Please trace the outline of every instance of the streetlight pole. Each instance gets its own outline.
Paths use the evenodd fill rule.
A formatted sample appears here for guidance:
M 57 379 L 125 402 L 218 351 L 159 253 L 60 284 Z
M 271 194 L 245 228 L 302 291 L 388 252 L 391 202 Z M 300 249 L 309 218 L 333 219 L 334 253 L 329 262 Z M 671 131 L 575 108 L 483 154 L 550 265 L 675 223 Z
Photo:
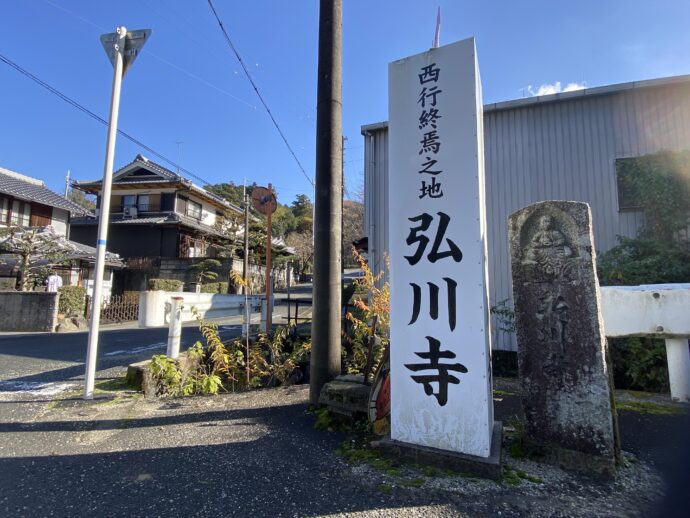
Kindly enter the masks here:
M 123 27 L 118 27 L 115 34 L 102 35 L 101 40 L 114 68 L 104 171 L 99 212 L 99 221 L 95 263 L 92 302 L 86 365 L 84 399 L 92 399 L 94 389 L 102 296 L 102 284 L 106 254 L 106 248 L 110 209 L 112 177 L 119 108 L 122 78 L 133 61 L 150 34 L 150 30 L 135 31 L 128 36 L 127 29 Z
M 315 194 L 312 347 L 310 373 L 310 402 L 316 406 L 323 385 L 341 373 L 341 237 L 342 215 L 341 197 L 342 181 L 342 0 L 320 0 L 319 35 L 318 84 L 316 145 L 316 177 Z
M 114 44 L 115 58 L 109 121 L 107 137 L 104 173 L 101 193 L 96 258 L 94 276 L 91 315 L 89 330 L 85 382 L 84 399 L 93 399 L 99 331 L 102 290 L 102 281 L 104 270 L 111 197 L 111 187 L 118 119 L 124 56 L 126 27 L 117 27 L 118 38 Z

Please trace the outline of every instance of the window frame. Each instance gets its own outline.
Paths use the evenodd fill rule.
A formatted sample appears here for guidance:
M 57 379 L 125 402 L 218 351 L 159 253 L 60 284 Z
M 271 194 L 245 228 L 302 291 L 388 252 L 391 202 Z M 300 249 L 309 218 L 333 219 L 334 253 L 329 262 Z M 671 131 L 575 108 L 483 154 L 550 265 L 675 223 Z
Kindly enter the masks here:
M 202 204 L 193 200 L 189 199 L 186 202 L 186 208 L 185 215 L 193 218 L 198 220 L 202 220 L 203 208 Z M 198 212 L 196 211 L 198 207 Z

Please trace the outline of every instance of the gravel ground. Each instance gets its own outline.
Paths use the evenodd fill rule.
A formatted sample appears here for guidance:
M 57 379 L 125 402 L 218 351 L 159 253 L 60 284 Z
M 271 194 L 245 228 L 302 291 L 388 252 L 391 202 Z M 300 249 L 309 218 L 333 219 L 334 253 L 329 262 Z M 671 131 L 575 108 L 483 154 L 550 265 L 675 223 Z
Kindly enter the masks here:
M 539 517 L 652 516 L 652 509 L 664 493 L 661 471 L 641 455 L 625 454 L 628 461 L 615 482 L 601 482 L 531 461 L 504 456 L 507 463 L 516 483 L 486 481 L 410 466 L 379 470 L 368 464 L 348 464 L 334 452 L 347 437 L 339 433 L 317 432 L 313 427 L 315 417 L 305 412 L 309 387 L 299 386 L 209 397 L 149 400 L 121 392 L 116 399 L 79 400 L 23 395 L 0 401 L 0 516 L 343 516 L 534 516 Z

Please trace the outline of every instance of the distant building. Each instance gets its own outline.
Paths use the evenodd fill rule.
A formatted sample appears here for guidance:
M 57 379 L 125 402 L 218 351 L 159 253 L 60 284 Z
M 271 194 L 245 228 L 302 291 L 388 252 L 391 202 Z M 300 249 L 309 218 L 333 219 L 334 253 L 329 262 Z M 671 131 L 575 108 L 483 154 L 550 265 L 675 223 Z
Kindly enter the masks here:
M 70 216 L 80 216 L 90 214 L 87 209 L 63 197 L 47 188 L 42 180 L 34 178 L 0 167 L 0 227 L 12 226 L 37 227 L 52 226 L 59 235 L 69 237 L 69 222 Z
M 135 258 L 172 258 L 215 257 L 218 245 L 224 237 L 221 228 L 226 221 L 234 215 L 240 217 L 243 213 L 241 209 L 162 166 L 138 154 L 135 160 L 114 173 L 112 183 L 110 206 L 110 222 L 108 238 L 108 249 L 126 259 Z M 96 243 L 98 218 L 91 216 L 72 218 L 72 236 L 75 241 L 92 246 Z M 74 182 L 74 188 L 97 195 L 97 212 L 101 205 L 102 180 Z
M 70 240 L 70 217 L 88 217 L 93 215 L 89 210 L 63 197 L 47 188 L 42 180 L 24 175 L 4 168 L 0 168 L 0 227 L 45 227 L 50 226 L 60 235 Z M 90 295 L 93 287 L 95 248 L 70 241 L 75 247 L 74 253 L 68 256 L 66 264 L 52 266 L 61 277 L 65 286 L 84 286 Z M 19 270 L 16 256 L 4 253 L 0 259 L 0 289 L 15 289 L 18 284 Z M 109 295 L 114 270 L 122 267 L 122 262 L 116 254 L 108 253 L 106 257 L 106 266 L 104 276 L 105 295 Z
M 644 220 L 642 212 L 622 199 L 617 187 L 616 162 L 665 150 L 679 151 L 690 149 L 690 75 L 614 85 L 484 105 L 484 147 L 486 176 L 489 268 L 491 305 L 512 299 L 506 218 L 513 212 L 532 203 L 545 200 L 571 200 L 588 202 L 592 208 L 596 249 L 601 253 L 617 245 L 617 235 L 634 237 Z M 365 232 L 368 238 L 369 263 L 375 273 L 384 269 L 384 255 L 388 248 L 388 183 L 395 180 L 395 171 L 388 172 L 388 125 L 384 123 L 361 126 L 365 142 Z M 494 332 L 494 349 L 515 349 L 515 343 L 511 334 Z

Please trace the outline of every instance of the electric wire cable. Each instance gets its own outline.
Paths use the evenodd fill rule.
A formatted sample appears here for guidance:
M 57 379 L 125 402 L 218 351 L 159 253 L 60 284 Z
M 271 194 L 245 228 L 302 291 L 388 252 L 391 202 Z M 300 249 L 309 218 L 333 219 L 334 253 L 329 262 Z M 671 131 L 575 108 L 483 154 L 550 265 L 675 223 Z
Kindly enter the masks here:
M 61 99 L 92 118 L 103 124 L 107 127 L 109 122 L 98 115 L 53 87 L 30 72 L 0 53 L 0 60 L 8 65 Z M 120 129 L 116 130 L 120 135 L 146 151 L 187 175 L 207 185 L 214 183 L 208 181 L 176 163 L 139 140 Z
M 315 187 L 314 181 L 309 177 L 283 132 L 264 99 L 245 64 L 227 32 L 224 25 L 217 12 L 211 0 L 207 0 L 210 7 L 218 23 L 226 41 L 238 60 L 245 74 L 252 86 L 260 101 L 264 107 L 274 125 L 302 173 L 312 186 Z

